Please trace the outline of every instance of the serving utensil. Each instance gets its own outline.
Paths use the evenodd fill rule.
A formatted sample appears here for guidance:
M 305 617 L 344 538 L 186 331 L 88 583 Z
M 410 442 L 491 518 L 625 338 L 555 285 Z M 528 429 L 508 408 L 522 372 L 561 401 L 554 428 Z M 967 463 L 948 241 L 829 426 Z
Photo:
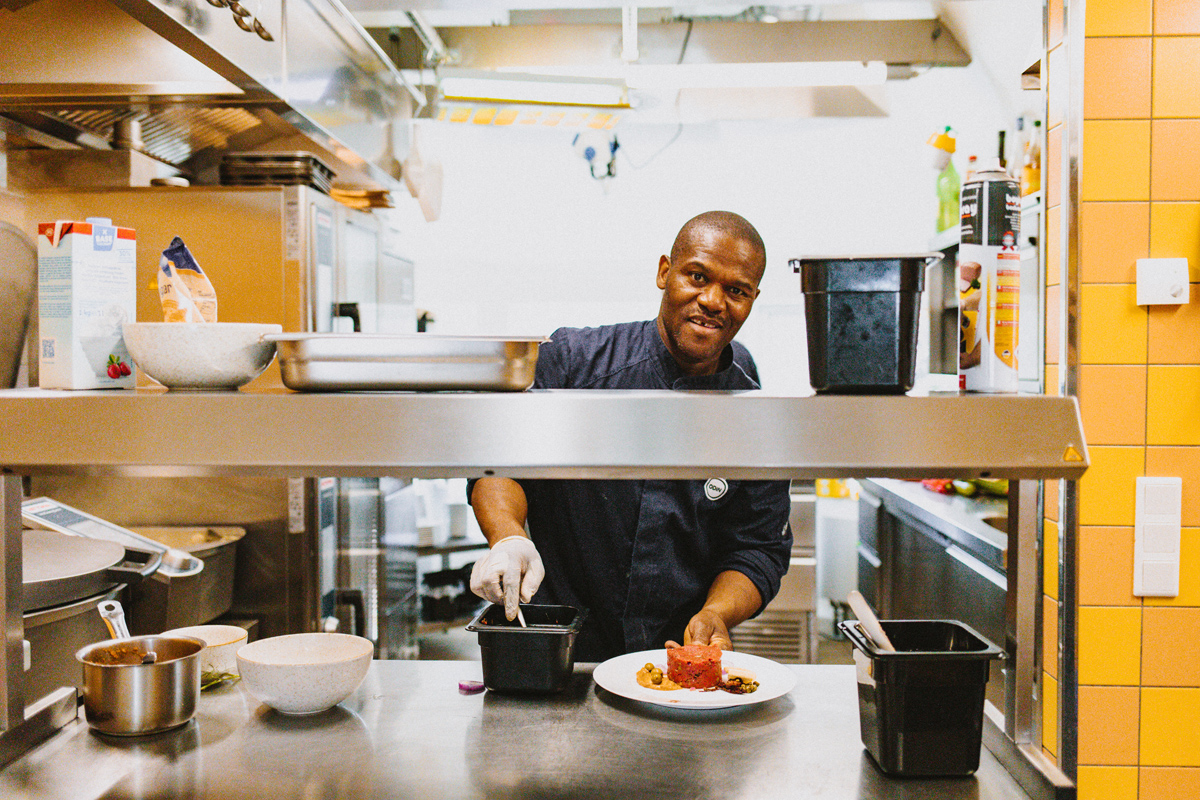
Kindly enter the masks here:
M 107 600 L 98 604 L 98 610 L 112 638 L 117 639 L 131 639 L 124 617 L 123 608 L 119 601 Z M 141 664 L 154 664 L 158 655 L 153 651 L 144 653 Z
M 896 649 L 884 631 L 878 619 L 861 593 L 852 589 L 847 598 L 848 603 L 858 619 L 862 628 L 878 649 L 889 652 L 895 652 Z

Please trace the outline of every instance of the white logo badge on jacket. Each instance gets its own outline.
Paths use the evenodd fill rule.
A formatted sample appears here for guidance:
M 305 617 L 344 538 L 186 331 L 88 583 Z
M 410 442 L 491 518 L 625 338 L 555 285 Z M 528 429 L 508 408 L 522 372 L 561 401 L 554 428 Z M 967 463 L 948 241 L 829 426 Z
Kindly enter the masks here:
M 704 491 L 707 498 L 711 501 L 716 501 L 725 495 L 728 489 L 728 484 L 726 480 L 719 478 L 711 478 L 704 484 Z

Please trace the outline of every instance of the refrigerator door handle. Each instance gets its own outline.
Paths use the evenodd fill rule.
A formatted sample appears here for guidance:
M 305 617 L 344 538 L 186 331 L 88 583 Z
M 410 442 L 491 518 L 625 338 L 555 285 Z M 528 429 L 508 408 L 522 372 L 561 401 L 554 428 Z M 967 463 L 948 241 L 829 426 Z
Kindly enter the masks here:
M 349 302 L 345 303 L 334 303 L 332 317 L 346 317 L 352 320 L 354 332 L 361 332 L 361 322 L 359 310 L 357 302 Z

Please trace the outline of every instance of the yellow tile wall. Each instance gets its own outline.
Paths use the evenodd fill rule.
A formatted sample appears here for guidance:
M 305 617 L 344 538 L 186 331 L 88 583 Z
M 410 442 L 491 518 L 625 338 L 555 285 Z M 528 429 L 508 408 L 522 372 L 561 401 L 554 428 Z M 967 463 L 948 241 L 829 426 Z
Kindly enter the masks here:
M 1047 373 L 1077 369 L 1081 415 L 1092 461 L 1079 490 L 1077 657 L 1080 672 L 1078 720 L 1050 720 L 1045 705 L 1043 746 L 1053 752 L 1059 725 L 1077 725 L 1079 800 L 1161 800 L 1200 797 L 1200 550 L 1200 3 L 1196 0 L 1086 0 L 1083 93 L 1083 119 L 1079 173 L 1079 364 L 1061 364 L 1057 348 L 1047 347 Z M 1184 478 L 1180 594 L 1172 598 L 1141 598 L 1132 594 L 1134 478 L 1144 475 Z M 1148 257 L 1188 257 L 1193 303 L 1181 306 L 1137 307 L 1135 260 Z M 1046 563 L 1045 616 L 1051 615 L 1058 578 Z M 1066 224 L 1048 234 L 1047 249 L 1068 252 Z M 1043 642 L 1045 667 L 1058 655 L 1050 643 Z M 1060 186 L 1047 198 L 1047 207 L 1062 202 Z M 1061 329 L 1062 319 L 1047 319 L 1047 331 Z M 1055 677 L 1044 672 L 1047 702 Z M 1052 42 L 1056 2 L 1050 1 Z M 1054 514 L 1047 486 L 1047 517 Z M 1045 558 L 1058 558 L 1047 545 Z

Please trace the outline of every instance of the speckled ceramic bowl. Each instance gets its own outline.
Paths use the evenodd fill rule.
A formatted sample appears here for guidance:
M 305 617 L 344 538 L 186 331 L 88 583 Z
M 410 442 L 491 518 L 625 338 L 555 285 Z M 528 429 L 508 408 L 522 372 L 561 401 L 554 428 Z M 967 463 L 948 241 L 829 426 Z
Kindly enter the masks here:
M 281 333 L 283 326 L 276 324 L 237 323 L 192 323 L 140 322 L 124 324 L 122 329 L 126 348 L 138 368 L 154 380 L 172 389 L 207 390 L 234 390 L 254 379 L 270 365 L 276 354 L 276 343 L 264 339 L 264 335 Z
M 373 655 L 373 642 L 362 637 L 333 633 L 301 633 L 266 638 L 243 646 L 236 654 L 240 675 L 248 690 L 263 703 L 285 714 L 313 714 L 329 709 L 348 697 L 360 684 L 368 671 Z
M 226 625 L 199 625 L 179 628 L 164 632 L 164 636 L 197 638 L 207 644 L 201 655 L 201 668 L 202 676 L 207 673 L 219 673 L 238 674 L 236 652 L 247 643 L 247 630 L 238 626 Z

